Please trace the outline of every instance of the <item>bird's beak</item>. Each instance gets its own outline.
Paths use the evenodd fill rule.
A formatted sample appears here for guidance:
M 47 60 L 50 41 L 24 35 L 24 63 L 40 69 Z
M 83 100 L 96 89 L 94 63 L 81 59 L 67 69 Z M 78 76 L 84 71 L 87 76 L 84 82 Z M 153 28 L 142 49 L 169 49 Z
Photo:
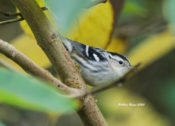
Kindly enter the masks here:
M 130 64 L 129 69 L 137 70 L 138 68 L 139 66 L 140 68 L 141 63 L 136 64 L 135 66 L 131 66 Z
M 130 66 L 127 68 L 135 70 L 138 68 L 134 66 Z

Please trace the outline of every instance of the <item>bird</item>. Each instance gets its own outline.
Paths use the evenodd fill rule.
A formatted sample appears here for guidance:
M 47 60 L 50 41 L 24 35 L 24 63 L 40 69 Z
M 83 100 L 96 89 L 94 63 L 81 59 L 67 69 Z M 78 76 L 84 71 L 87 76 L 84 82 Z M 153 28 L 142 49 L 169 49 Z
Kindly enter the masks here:
M 80 73 L 82 77 L 85 81 L 88 84 L 92 86 L 99 86 L 101 85 L 114 83 L 115 81 L 121 77 L 131 69 L 133 68 L 129 61 L 126 57 L 121 54 L 107 51 L 103 49 L 86 45 L 76 41 L 71 40 L 67 38 L 63 38 L 62 36 L 62 41 L 64 46 L 69 53 L 74 62 L 80 67 Z

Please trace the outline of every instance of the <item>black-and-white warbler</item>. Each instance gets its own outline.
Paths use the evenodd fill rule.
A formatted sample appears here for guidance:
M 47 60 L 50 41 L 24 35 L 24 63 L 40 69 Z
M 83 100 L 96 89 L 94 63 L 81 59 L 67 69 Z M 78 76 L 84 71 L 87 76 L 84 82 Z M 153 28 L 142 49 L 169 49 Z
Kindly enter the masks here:
M 104 84 L 114 83 L 118 78 L 122 76 L 132 67 L 130 63 L 126 57 L 120 54 L 116 53 L 109 52 L 104 50 L 100 48 L 91 47 L 87 45 L 82 44 L 75 41 L 70 40 L 65 38 L 62 38 L 63 43 L 65 47 L 70 54 L 73 60 L 80 66 L 81 70 L 81 74 L 83 78 L 87 83 L 87 84 L 95 86 L 99 85 Z

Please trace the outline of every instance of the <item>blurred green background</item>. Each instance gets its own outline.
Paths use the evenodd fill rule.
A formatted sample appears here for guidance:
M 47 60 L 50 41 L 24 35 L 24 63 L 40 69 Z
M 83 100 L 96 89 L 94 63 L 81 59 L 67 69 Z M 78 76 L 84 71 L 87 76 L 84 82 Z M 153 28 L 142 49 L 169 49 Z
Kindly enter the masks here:
M 95 96 L 97 103 L 110 126 L 174 126 L 175 120 L 175 57 L 175 50 L 174 46 L 175 42 L 174 32 L 175 16 L 174 14 L 175 10 L 175 0 L 126 0 L 118 21 L 118 23 L 114 28 L 113 38 L 120 39 L 119 51 L 127 56 L 133 65 L 139 62 L 143 63 L 141 67 L 122 87 L 116 87 L 97 94 Z M 83 124 L 76 113 L 61 115 L 58 118 L 52 115 L 48 115 L 43 113 L 21 109 L 0 103 L 0 125 L 15 126 L 46 126 L 50 125 L 67 126 L 82 126 Z M 12 24 L 0 25 L 0 38 L 9 42 L 11 42 L 24 33 L 19 23 L 10 23 Z M 10 0 L 0 0 L 0 10 L 14 12 L 15 8 Z M 0 14 L 0 21 L 11 19 Z M 114 14 L 117 13 L 114 8 Z M 50 66 L 46 67 L 50 69 Z

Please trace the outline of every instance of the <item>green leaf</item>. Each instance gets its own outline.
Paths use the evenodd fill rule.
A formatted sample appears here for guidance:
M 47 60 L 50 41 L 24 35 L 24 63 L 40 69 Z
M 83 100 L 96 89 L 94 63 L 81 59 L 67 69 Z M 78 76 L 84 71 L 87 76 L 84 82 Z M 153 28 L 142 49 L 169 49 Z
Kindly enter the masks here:
M 5 103 L 23 108 L 34 110 L 56 114 L 64 112 L 73 111 L 71 110 L 77 106 L 76 102 L 70 99 L 68 99 L 64 97 L 59 92 L 59 91 L 43 82 L 36 79 L 32 77 L 25 76 L 21 74 L 17 73 L 4 69 L 0 68 L 0 101 Z
M 165 85 L 161 87 L 160 86 L 160 91 L 158 93 L 160 94 L 159 98 L 160 96 L 162 103 L 162 105 L 166 106 L 166 111 L 167 113 L 171 113 L 173 116 L 175 112 L 175 79 L 173 78 L 174 79 L 169 78 L 169 80 L 166 80 Z
M 5 124 L 0 121 L 0 126 L 5 126 Z
M 175 13 L 174 15 L 175 9 L 175 0 L 166 0 L 164 6 L 164 15 L 169 22 L 170 22 L 170 25 L 171 23 L 174 30 L 174 34 L 175 32 Z
M 126 14 L 133 14 L 142 16 L 145 15 L 146 11 L 146 9 L 140 6 L 140 5 L 133 2 L 126 2 L 125 6 L 124 7 L 123 13 Z
M 58 25 L 60 31 L 61 30 L 63 32 L 67 32 L 69 29 L 73 24 L 73 23 L 79 14 L 83 12 L 81 11 L 85 11 L 83 10 L 88 7 L 92 2 L 92 0 L 44 0 L 46 5 L 52 13 L 57 25 Z

